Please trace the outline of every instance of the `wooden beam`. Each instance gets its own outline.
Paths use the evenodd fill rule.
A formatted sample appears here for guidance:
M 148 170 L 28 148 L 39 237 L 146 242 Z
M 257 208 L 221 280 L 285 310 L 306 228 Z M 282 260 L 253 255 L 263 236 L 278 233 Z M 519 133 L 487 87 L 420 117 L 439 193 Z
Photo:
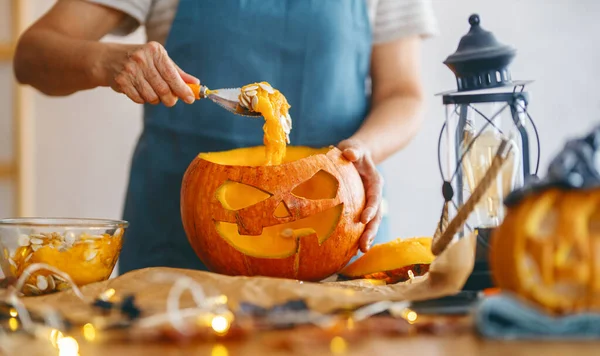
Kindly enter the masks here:
M 14 53 L 14 48 L 15 47 L 10 44 L 6 43 L 0 43 L 0 61 L 8 61 L 12 60 Z
M 4 162 L 0 162 L 0 179 L 5 178 L 13 178 L 16 172 L 15 165 L 12 163 Z

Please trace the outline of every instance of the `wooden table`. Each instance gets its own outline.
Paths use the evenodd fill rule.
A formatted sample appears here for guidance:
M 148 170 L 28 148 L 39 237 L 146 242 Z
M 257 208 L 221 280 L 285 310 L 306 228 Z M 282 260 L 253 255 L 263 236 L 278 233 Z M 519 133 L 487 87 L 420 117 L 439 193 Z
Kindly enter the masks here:
M 337 347 L 331 345 L 331 336 L 325 336 L 313 327 L 304 327 L 291 330 L 264 332 L 240 341 L 229 341 L 218 343 L 202 343 L 176 344 L 143 342 L 139 343 L 123 343 L 119 342 L 103 343 L 98 342 L 90 343 L 80 340 L 80 356 L 115 356 L 119 355 L 134 356 L 204 355 L 213 356 L 253 356 L 306 355 L 310 356 L 333 355 L 341 355 L 392 356 L 401 355 L 422 356 L 453 355 L 468 356 L 472 355 L 499 356 L 553 356 L 557 355 L 600 356 L 600 342 L 528 342 L 515 341 L 505 342 L 484 340 L 480 338 L 468 328 L 458 332 L 442 335 L 417 334 L 391 337 L 373 336 L 366 336 L 359 339 L 347 340 L 344 348 L 344 341 L 337 339 Z M 32 356 L 41 355 L 57 355 L 56 351 L 49 353 L 48 343 L 35 342 L 23 336 L 11 336 L 9 340 L 17 347 L 18 353 L 8 354 Z

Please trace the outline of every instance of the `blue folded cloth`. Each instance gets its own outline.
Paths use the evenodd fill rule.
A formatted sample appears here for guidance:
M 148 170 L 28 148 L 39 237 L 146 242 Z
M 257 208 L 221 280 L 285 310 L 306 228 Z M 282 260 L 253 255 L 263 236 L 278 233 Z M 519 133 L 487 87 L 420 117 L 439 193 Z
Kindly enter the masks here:
M 530 305 L 508 294 L 500 294 L 483 299 L 474 311 L 476 329 L 483 337 L 495 339 L 516 339 L 581 340 L 600 339 L 600 313 L 584 313 L 557 317 L 546 314 L 541 310 Z

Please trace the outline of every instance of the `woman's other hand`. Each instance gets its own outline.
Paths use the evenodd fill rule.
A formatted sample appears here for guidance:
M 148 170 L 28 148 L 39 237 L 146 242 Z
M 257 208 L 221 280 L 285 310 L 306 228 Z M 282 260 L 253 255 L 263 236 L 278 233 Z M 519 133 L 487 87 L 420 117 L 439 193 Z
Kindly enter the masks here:
M 156 42 L 150 42 L 143 45 L 129 46 L 120 51 L 109 51 L 107 57 L 104 61 L 108 83 L 113 90 L 123 93 L 136 103 L 149 103 L 156 104 L 161 103 L 171 108 L 180 99 L 189 104 L 193 103 L 195 99 L 194 93 L 187 84 L 199 84 L 199 80 L 181 69 L 171 59 L 163 46 Z
M 338 147 L 342 152 L 345 158 L 354 163 L 357 170 L 362 179 L 365 188 L 366 200 L 366 204 L 361 215 L 361 222 L 367 225 L 360 239 L 359 244 L 360 250 L 364 253 L 368 251 L 376 235 L 382 219 L 382 198 L 383 178 L 376 168 L 369 149 L 359 140 L 350 138 L 339 143 Z

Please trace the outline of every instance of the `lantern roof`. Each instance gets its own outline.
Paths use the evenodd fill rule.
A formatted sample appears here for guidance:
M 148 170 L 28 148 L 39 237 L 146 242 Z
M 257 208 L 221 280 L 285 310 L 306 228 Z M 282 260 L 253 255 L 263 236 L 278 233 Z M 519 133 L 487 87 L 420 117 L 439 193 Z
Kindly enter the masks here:
M 469 17 L 470 31 L 462 37 L 455 53 L 448 56 L 444 63 L 455 74 L 457 82 L 458 92 L 494 88 L 519 84 L 512 82 L 511 74 L 508 68 L 516 54 L 516 50 L 512 47 L 501 43 L 497 40 L 493 33 L 482 28 L 479 15 L 474 14 Z

